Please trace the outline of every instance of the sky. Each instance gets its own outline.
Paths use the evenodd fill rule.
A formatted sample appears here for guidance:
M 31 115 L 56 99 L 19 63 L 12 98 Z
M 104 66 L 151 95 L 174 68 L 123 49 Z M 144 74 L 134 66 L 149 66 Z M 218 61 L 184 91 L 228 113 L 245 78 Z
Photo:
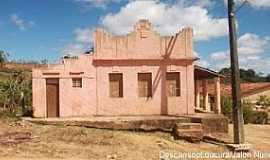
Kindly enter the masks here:
M 92 34 L 96 27 L 101 27 L 116 35 L 124 35 L 131 31 L 135 23 L 140 19 L 149 19 L 154 26 L 154 29 L 162 35 L 172 35 L 178 32 L 184 27 L 192 27 L 194 32 L 194 53 L 201 59 L 195 63 L 214 70 L 219 70 L 224 67 L 228 67 L 230 63 L 229 58 L 228 38 L 227 5 L 226 0 L 136 0 L 1 0 L 0 5 L 0 49 L 9 53 L 9 60 L 31 60 L 40 61 L 47 58 L 51 63 L 57 62 L 62 55 L 69 54 L 77 54 L 88 50 L 92 47 L 93 39 Z M 270 0 L 249 0 L 244 6 L 239 9 L 244 0 L 235 0 L 237 11 L 237 30 L 239 59 L 240 67 L 246 69 L 251 68 L 264 74 L 270 74 Z

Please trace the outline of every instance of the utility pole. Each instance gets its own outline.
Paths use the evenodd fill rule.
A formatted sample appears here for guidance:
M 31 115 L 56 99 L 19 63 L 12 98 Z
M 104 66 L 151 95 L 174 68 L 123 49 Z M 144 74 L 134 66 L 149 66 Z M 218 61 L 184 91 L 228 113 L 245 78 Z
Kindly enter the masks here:
M 230 49 L 231 67 L 231 84 L 232 90 L 233 110 L 233 119 L 234 143 L 237 144 L 243 144 L 245 143 L 244 134 L 244 129 L 243 112 L 243 108 L 241 105 L 241 96 L 240 79 L 239 66 L 238 62 L 237 43 L 236 31 L 235 16 L 235 4 L 234 0 L 228 0 L 228 12 L 229 32 Z

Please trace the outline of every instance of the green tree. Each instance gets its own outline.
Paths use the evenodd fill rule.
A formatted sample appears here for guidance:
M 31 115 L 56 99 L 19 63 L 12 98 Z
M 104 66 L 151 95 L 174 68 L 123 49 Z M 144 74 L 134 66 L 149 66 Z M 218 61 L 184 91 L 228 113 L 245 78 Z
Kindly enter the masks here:
M 266 81 L 269 82 L 270 82 L 270 75 L 269 73 L 266 77 Z
M 5 82 L 2 83 L 1 88 L 1 96 L 3 97 L 4 109 L 8 108 L 11 111 L 9 112 L 14 112 L 17 103 L 19 92 L 19 85 L 17 80 L 15 79 L 9 78 L 9 80 Z
M 261 72 L 257 73 L 252 69 L 240 69 L 240 77 L 242 82 L 261 82 L 270 81 L 270 75 L 268 76 L 264 76 L 264 74 L 260 73 Z M 230 82 L 231 70 L 230 68 L 223 68 L 218 72 L 221 74 L 222 74 L 227 77 L 223 80 L 225 83 L 229 83 Z
M 31 81 L 25 77 L 27 77 L 27 75 L 22 71 L 16 71 L 12 73 L 12 74 L 9 78 L 9 80 L 1 83 L 0 86 L 0 96 L 3 102 L 2 102 L 4 106 L 4 109 L 8 109 L 11 113 L 14 113 L 17 107 L 21 105 L 21 103 L 22 97 L 25 101 L 25 104 L 31 106 L 31 93 L 32 95 L 31 88 Z M 23 95 L 24 97 L 21 96 Z

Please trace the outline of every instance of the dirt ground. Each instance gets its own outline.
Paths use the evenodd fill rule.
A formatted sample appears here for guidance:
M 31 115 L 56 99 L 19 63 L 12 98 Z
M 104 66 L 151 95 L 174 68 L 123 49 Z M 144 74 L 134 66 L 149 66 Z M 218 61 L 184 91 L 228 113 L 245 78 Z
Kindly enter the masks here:
M 111 159 L 132 160 L 155 160 L 159 159 L 160 151 L 193 152 L 223 152 L 227 149 L 221 145 L 217 145 L 203 142 L 199 144 L 194 144 L 183 141 L 182 140 L 174 141 L 169 133 L 153 132 L 149 133 L 143 132 L 121 131 L 116 131 L 78 127 L 58 126 L 50 126 L 33 124 L 28 122 L 13 122 L 0 120 L 0 142 L 2 136 L 8 133 L 17 132 L 31 133 L 31 139 L 30 139 L 18 144 L 11 143 L 0 143 L 0 160 L 35 159 L 41 160 L 50 159 L 64 159 L 73 160 L 78 159 L 101 160 Z M 270 152 L 270 125 L 246 125 L 245 127 L 247 142 L 252 144 L 255 150 Z M 230 126 L 230 134 L 232 134 L 232 126 Z

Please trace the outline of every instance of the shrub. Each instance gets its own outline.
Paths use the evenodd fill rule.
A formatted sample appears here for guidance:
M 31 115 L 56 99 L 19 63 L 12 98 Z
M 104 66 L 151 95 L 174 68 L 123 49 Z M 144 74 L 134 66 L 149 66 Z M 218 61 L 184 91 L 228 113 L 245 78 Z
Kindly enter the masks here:
M 222 96 L 221 99 L 221 111 L 224 115 L 230 119 L 232 119 L 232 101 L 230 97 Z
M 231 98 L 230 97 L 226 97 L 225 96 L 221 97 L 221 109 L 223 114 L 231 120 L 233 120 L 232 113 L 232 107 L 233 107 Z M 244 122 L 245 124 L 250 123 L 252 123 L 253 111 L 254 113 L 253 108 L 253 104 L 250 103 L 246 101 L 243 101 L 241 105 L 242 105 L 243 109 L 243 116 Z
M 8 111 L 10 110 L 4 109 L 0 109 L 0 119 L 12 120 L 16 121 L 19 120 L 22 114 L 22 111 L 18 108 L 13 112 Z
M 253 104 L 252 104 L 248 102 L 244 101 L 243 103 L 242 101 L 243 112 L 243 116 L 244 122 L 245 124 L 250 123 L 252 122 L 253 112 L 254 112 L 253 110 L 253 106 L 254 108 Z
M 251 119 L 251 123 L 258 124 L 267 124 L 268 118 L 268 113 L 264 111 L 253 111 L 252 117 Z

